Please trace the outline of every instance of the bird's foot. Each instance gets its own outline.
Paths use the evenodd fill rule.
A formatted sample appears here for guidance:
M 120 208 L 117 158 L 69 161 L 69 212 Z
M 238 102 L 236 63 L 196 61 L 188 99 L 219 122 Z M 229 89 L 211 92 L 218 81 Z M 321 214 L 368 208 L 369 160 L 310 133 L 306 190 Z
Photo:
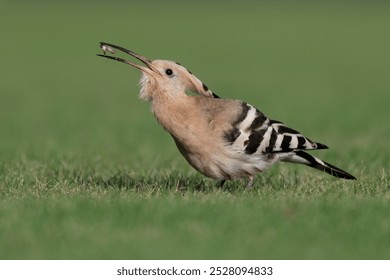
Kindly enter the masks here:
M 223 188 L 224 183 L 225 185 L 226 180 L 221 180 L 218 186 L 220 187 L 218 188 Z
M 246 190 L 247 188 L 248 190 L 253 188 L 254 177 L 252 176 L 251 175 L 248 179 L 248 182 L 246 186 Z

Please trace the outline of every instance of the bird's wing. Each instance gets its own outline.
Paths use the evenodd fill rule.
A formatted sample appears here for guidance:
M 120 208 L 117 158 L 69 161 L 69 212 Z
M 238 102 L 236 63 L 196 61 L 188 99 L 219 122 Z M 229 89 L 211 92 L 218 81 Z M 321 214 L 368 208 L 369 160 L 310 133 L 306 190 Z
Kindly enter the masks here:
M 299 132 L 295 130 L 290 128 L 284 124 L 278 121 L 273 120 L 269 120 L 269 124 L 273 129 L 276 133 L 276 140 L 274 146 L 269 148 L 273 149 L 270 152 L 286 152 L 298 150 L 306 150 L 325 149 L 329 148 L 326 145 L 313 141 L 304 136 Z
M 247 154 L 262 153 L 262 154 L 271 153 L 281 153 L 299 150 L 307 150 L 324 149 L 328 148 L 326 145 L 315 142 L 307 138 L 297 131 L 288 127 L 284 124 L 278 121 L 272 120 L 267 117 L 257 109 L 251 105 L 241 101 L 221 99 L 208 99 L 207 105 L 203 104 L 208 113 L 210 120 L 214 121 L 214 127 L 218 126 L 222 128 L 222 136 L 227 145 L 232 145 L 232 148 L 242 150 Z

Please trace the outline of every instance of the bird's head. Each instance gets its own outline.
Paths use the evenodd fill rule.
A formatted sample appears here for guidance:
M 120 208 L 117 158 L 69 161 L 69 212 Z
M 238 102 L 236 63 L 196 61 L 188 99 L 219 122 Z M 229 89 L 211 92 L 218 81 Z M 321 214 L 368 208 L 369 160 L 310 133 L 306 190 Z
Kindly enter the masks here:
M 151 60 L 124 48 L 116 45 L 101 42 L 100 45 L 103 50 L 114 52 L 114 48 L 128 54 L 142 62 L 144 65 L 137 64 L 131 61 L 121 58 L 108 55 L 97 54 L 100 56 L 122 62 L 132 66 L 140 70 L 142 75 L 140 82 L 141 89 L 140 92 L 140 98 L 149 101 L 159 97 L 164 98 L 174 98 L 187 92 L 191 92 L 210 97 L 219 97 L 209 90 L 207 86 L 203 83 L 194 75 L 184 67 L 175 62 L 166 60 Z

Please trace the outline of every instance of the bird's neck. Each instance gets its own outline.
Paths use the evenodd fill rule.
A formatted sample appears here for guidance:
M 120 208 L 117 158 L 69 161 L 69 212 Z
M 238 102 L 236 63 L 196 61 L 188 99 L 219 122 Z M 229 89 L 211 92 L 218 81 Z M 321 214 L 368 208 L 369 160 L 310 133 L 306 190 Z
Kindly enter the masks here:
M 197 124 L 193 122 L 194 118 L 196 120 L 197 111 L 197 107 L 193 103 L 193 98 L 184 94 L 174 97 L 176 98 L 168 97 L 161 97 L 153 98 L 151 105 L 151 109 L 157 120 L 164 128 L 168 132 L 176 138 L 185 137 L 186 133 L 193 133 L 194 127 Z

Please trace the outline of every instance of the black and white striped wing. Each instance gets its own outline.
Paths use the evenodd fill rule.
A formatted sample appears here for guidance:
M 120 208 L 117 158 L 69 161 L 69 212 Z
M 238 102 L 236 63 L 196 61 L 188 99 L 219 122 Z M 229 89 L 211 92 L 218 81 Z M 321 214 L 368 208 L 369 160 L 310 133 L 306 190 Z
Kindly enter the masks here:
M 237 146 L 241 146 L 246 154 L 263 153 L 261 154 L 274 153 L 281 153 L 302 150 L 327 149 L 326 145 L 311 141 L 300 133 L 288 127 L 281 122 L 270 119 L 254 107 L 242 101 L 241 106 L 242 106 L 241 113 L 233 124 L 232 130 L 226 133 L 225 138 L 229 141 L 231 145 Z
M 311 140 L 307 138 L 300 133 L 288 127 L 284 124 L 278 121 L 270 120 L 270 125 L 276 133 L 276 140 L 271 152 L 286 152 L 300 150 L 328 149 L 328 147 L 325 145 Z

